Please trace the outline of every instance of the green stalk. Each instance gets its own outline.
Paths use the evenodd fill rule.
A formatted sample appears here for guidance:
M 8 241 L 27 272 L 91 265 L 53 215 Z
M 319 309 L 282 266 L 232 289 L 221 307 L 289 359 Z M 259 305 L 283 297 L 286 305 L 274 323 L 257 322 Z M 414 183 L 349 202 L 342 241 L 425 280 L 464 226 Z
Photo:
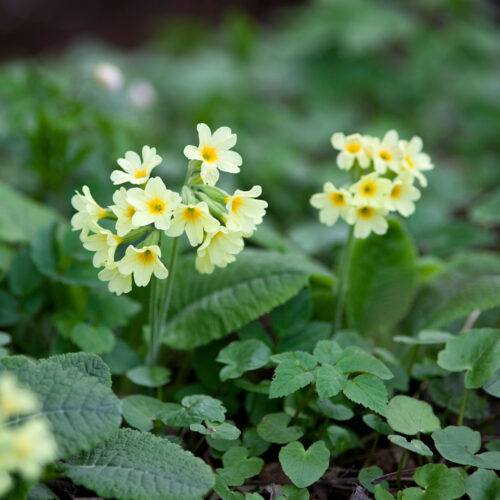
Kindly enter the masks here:
M 302 412 L 311 398 L 314 392 L 315 386 L 315 384 L 312 384 L 304 397 L 300 402 L 297 408 L 295 413 L 292 418 L 291 424 L 295 423 L 295 422 Z
M 464 391 L 461 403 L 460 411 L 457 423 L 458 426 L 461 426 L 463 422 L 466 406 L 468 394 L 468 390 L 464 385 Z
M 403 450 L 398 465 L 396 481 L 397 481 L 397 484 L 398 490 L 401 486 L 401 472 L 404 461 L 406 457 L 407 451 L 408 450 Z
M 156 329 L 157 313 L 157 278 L 153 275 L 150 285 L 149 316 L 149 336 L 148 349 L 146 359 L 147 365 L 155 365 L 155 340 L 156 336 L 155 333 Z
M 342 328 L 342 321 L 344 301 L 347 287 L 348 274 L 351 258 L 354 239 L 354 227 L 351 225 L 349 232 L 347 243 L 341 258 L 338 276 L 338 288 L 336 309 L 332 324 L 332 336 Z

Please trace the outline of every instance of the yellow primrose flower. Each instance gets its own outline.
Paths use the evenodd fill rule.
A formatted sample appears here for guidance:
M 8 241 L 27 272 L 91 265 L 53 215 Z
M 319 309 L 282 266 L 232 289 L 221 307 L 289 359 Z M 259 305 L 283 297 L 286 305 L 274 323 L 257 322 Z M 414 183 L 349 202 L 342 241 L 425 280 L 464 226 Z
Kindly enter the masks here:
M 392 184 L 390 180 L 379 176 L 377 172 L 372 173 L 364 176 L 357 182 L 352 185 L 349 189 L 353 196 L 353 203 L 356 205 L 368 205 L 377 207 L 381 207 L 385 206 L 388 197 L 391 192 Z
M 42 418 L 33 418 L 12 430 L 10 437 L 10 453 L 12 461 L 15 467 L 20 474 L 27 479 L 36 479 L 41 473 L 45 465 L 55 459 L 57 448 L 55 440 L 51 432 L 48 422 Z
M 384 217 L 389 211 L 385 208 L 368 205 L 361 205 L 359 206 L 352 206 L 347 213 L 346 219 L 349 224 L 354 225 L 354 237 L 364 239 L 372 232 L 380 235 L 385 233 L 388 227 L 388 223 Z
M 199 137 L 199 146 L 189 145 L 184 148 L 184 154 L 188 159 L 202 161 L 201 170 L 201 177 L 204 183 L 214 187 L 219 177 L 219 170 L 232 173 L 239 173 L 242 162 L 241 156 L 237 153 L 229 150 L 236 144 L 237 138 L 236 134 L 232 134 L 230 127 L 220 127 L 212 134 L 210 129 L 205 123 L 201 123 L 196 126 Z
M 394 179 L 392 189 L 387 202 L 387 208 L 390 210 L 399 212 L 403 216 L 407 217 L 416 211 L 414 202 L 420 198 L 421 194 L 419 190 L 413 185 L 413 177 L 405 171 L 402 174 Z
M 82 230 L 82 234 L 87 234 L 91 225 L 96 223 L 101 219 L 106 216 L 107 210 L 98 205 L 92 196 L 88 187 L 86 185 L 82 187 L 83 195 L 76 191 L 76 194 L 72 197 L 71 202 L 72 205 L 78 212 L 72 216 L 71 223 L 73 231 Z
M 123 241 L 122 238 L 108 230 L 100 227 L 96 224 L 90 228 L 96 233 L 91 235 L 82 235 L 81 240 L 85 249 L 95 252 L 93 258 L 93 263 L 94 267 L 100 267 L 109 262 L 113 262 L 116 249 L 121 242 Z
M 175 237 L 180 235 L 185 231 L 191 245 L 196 246 L 203 241 L 204 233 L 212 233 L 217 231 L 220 225 L 219 221 L 210 214 L 208 206 L 206 202 L 201 202 L 197 204 L 180 204 L 174 211 L 173 218 L 169 227 L 166 232 L 167 236 Z
M 331 139 L 331 143 L 334 148 L 340 152 L 337 157 L 337 163 L 338 167 L 345 170 L 349 170 L 353 165 L 355 160 L 358 160 L 358 164 L 363 168 L 367 168 L 370 164 L 370 159 L 366 151 L 366 145 L 364 137 L 357 133 L 346 136 L 342 133 L 338 132 L 332 135 Z
M 226 200 L 226 208 L 228 212 L 228 217 L 226 223 L 226 227 L 231 231 L 237 231 L 241 230 L 245 235 L 250 234 L 255 230 L 256 226 L 262 222 L 268 203 L 264 200 L 254 199 L 261 195 L 262 191 L 261 186 L 257 185 L 246 191 L 236 190 L 232 196 L 228 196 Z
M 135 214 L 136 210 L 134 206 L 127 202 L 127 191 L 123 186 L 120 189 L 115 191 L 113 195 L 113 200 L 115 204 L 109 207 L 117 217 L 116 226 L 117 235 L 121 237 L 129 233 L 132 230 L 137 228 L 132 221 L 133 215 Z
M 133 188 L 127 191 L 127 202 L 135 208 L 135 212 L 132 217 L 132 223 L 136 226 L 144 226 L 153 223 L 157 229 L 166 230 L 170 225 L 172 214 L 175 209 L 181 202 L 181 198 L 179 194 L 166 188 L 165 185 L 160 177 L 155 177 L 150 179 L 145 188 Z
M 25 390 L 19 386 L 15 378 L 10 373 L 4 373 L 0 378 L 0 420 L 7 419 L 15 415 L 21 415 L 31 413 L 36 411 L 39 409 L 40 405 L 36 397 L 29 391 Z
M 421 186 L 423 187 L 427 187 L 427 180 L 422 172 L 434 169 L 430 156 L 422 152 L 423 142 L 421 138 L 415 135 L 410 141 L 400 141 L 400 148 L 402 149 L 403 159 L 401 166 L 402 171 L 408 172 L 418 179 Z
M 217 232 L 208 234 L 203 243 L 197 250 L 197 257 L 195 263 L 195 268 L 201 273 L 208 274 L 213 272 L 215 266 L 220 267 L 226 267 L 228 263 L 236 261 L 235 255 L 239 253 L 243 250 L 244 244 L 241 231 L 231 232 L 225 227 L 221 226 Z
M 139 249 L 131 245 L 127 247 L 125 255 L 117 264 L 119 272 L 123 275 L 128 275 L 132 274 L 135 282 L 137 286 L 145 286 L 149 283 L 152 274 L 161 279 L 165 279 L 168 275 L 168 271 L 160 260 L 161 255 L 161 251 L 158 245 L 147 246 Z
M 323 187 L 323 192 L 312 195 L 310 202 L 312 206 L 320 210 L 319 215 L 320 222 L 328 226 L 333 226 L 337 221 L 339 217 L 345 218 L 348 210 L 350 208 L 352 201 L 352 196 L 350 192 L 344 189 L 338 189 L 330 182 L 326 182 Z
M 399 174 L 399 171 L 402 159 L 402 152 L 399 144 L 398 133 L 394 130 L 390 130 L 385 135 L 382 141 L 378 138 L 371 138 L 367 149 L 374 163 L 375 170 L 380 174 L 385 174 L 388 168 L 389 169 Z
M 130 292 L 132 288 L 132 274 L 122 274 L 119 269 L 116 263 L 108 263 L 105 268 L 98 273 L 98 277 L 101 281 L 108 282 L 108 289 L 117 295 Z
M 110 178 L 115 185 L 122 184 L 126 182 L 139 185 L 144 184 L 148 180 L 153 169 L 162 162 L 162 158 L 156 154 L 156 148 L 145 145 L 142 149 L 142 159 L 136 152 L 130 151 L 126 152 L 125 157 L 117 160 L 118 165 L 123 169 L 121 170 L 114 170 L 111 174 Z

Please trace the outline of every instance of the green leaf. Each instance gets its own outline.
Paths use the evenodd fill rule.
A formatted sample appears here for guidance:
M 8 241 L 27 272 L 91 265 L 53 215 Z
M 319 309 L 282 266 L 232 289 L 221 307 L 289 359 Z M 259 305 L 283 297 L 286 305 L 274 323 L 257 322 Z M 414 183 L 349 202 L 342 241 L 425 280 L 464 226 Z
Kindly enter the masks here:
M 220 476 L 216 475 L 215 480 L 214 491 L 219 495 L 222 500 L 244 500 L 244 495 L 238 492 L 231 491 L 226 483 Z
M 39 287 L 43 278 L 38 272 L 31 259 L 27 248 L 23 246 L 15 255 L 11 262 L 8 274 L 8 281 L 10 290 L 17 296 L 25 295 L 25 296 L 31 293 Z
M 309 353 L 301 351 L 293 351 L 291 352 L 286 352 L 278 354 L 272 355 L 271 359 L 274 363 L 279 364 L 285 361 L 291 361 L 301 366 L 307 370 L 312 370 L 317 366 L 317 362 L 313 356 Z
M 42 410 L 36 415 L 43 415 L 49 420 L 58 446 L 58 457 L 63 458 L 91 448 L 117 430 L 121 424 L 120 403 L 109 387 L 102 384 L 97 376 L 88 376 L 82 368 L 83 363 L 78 367 L 70 367 L 61 355 L 34 363 L 21 355 L 0 360 L 0 370 L 9 370 L 18 378 L 19 382 L 34 392 L 42 404 Z M 29 420 L 32 416 L 16 417 L 16 422 Z M 85 357 L 82 352 L 80 358 Z
M 485 225 L 489 227 L 496 227 L 500 221 L 500 191 L 496 190 L 483 197 L 472 207 L 471 214 L 472 218 L 481 225 Z
M 417 279 L 417 265 L 415 247 L 401 224 L 395 220 L 391 220 L 386 234 L 381 236 L 372 235 L 365 239 L 356 240 L 353 248 L 348 277 L 349 287 L 346 298 L 346 305 L 353 324 L 358 332 L 369 332 L 388 331 L 404 317 L 408 310 L 415 294 Z
M 272 332 L 280 339 L 292 337 L 303 332 L 311 318 L 313 307 L 309 291 L 303 289 L 299 294 L 284 304 L 272 311 L 270 315 L 270 323 Z
M 386 415 L 387 403 L 388 397 L 387 390 L 383 382 L 376 377 L 370 374 L 362 374 L 351 380 L 348 380 L 343 390 L 344 394 L 351 400 L 368 408 L 384 416 Z
M 414 475 L 414 479 L 417 484 L 426 490 L 423 491 L 416 488 L 409 488 L 404 491 L 404 498 L 414 499 L 431 500 L 435 499 L 444 500 L 451 500 L 462 497 L 465 493 L 465 489 L 463 477 L 457 469 L 450 469 L 443 464 L 428 464 L 417 469 Z
M 338 404 L 334 403 L 329 399 L 319 399 L 316 403 L 317 407 L 321 413 L 331 419 L 336 420 L 342 421 L 349 420 L 354 416 L 354 412 L 347 406 L 343 404 Z
M 334 458 L 349 450 L 361 445 L 360 441 L 355 433 L 349 429 L 340 426 L 334 425 L 330 425 L 326 430 L 328 438 L 332 446 L 332 455 Z
M 249 451 L 249 456 L 259 456 L 266 452 L 270 448 L 270 443 L 261 438 L 257 431 L 256 427 L 249 427 L 243 432 L 242 441 L 245 446 Z
M 428 403 L 403 395 L 397 395 L 390 400 L 387 409 L 387 420 L 389 425 L 397 432 L 409 435 L 415 435 L 419 433 L 429 433 L 440 428 L 440 424 L 439 420 L 435 415 L 432 408 Z
M 498 500 L 500 492 L 500 479 L 494 471 L 482 469 L 480 469 L 465 479 L 465 491 L 471 500 Z
M 282 485 L 282 495 L 277 497 L 276 496 L 276 500 L 309 500 L 310 497 L 307 489 L 300 489 L 293 485 L 286 484 L 288 485 Z
M 500 306 L 500 276 L 485 276 L 471 281 L 463 287 L 453 296 L 433 313 L 426 323 L 426 328 L 439 328 L 450 323 L 452 321 L 467 316 L 475 310 L 483 311 Z
M 466 332 L 447 342 L 445 349 L 438 354 L 438 365 L 447 370 L 455 372 L 467 370 L 464 383 L 466 388 L 478 388 L 488 381 L 500 367 L 500 330 L 481 329 Z
M 413 439 L 409 442 L 404 436 L 396 435 L 389 435 L 388 438 L 392 443 L 403 448 L 423 456 L 432 456 L 433 454 L 429 447 L 419 439 Z
M 274 413 L 264 416 L 257 426 L 257 432 L 262 439 L 270 443 L 285 444 L 300 439 L 303 434 L 303 430 L 297 426 L 288 427 L 288 425 L 291 420 L 291 416 L 285 413 Z
M 285 474 L 290 478 L 294 485 L 300 488 L 304 488 L 309 486 L 318 480 L 328 470 L 330 454 L 323 441 L 318 441 L 312 444 L 306 452 L 303 445 L 299 442 L 295 441 L 281 448 L 279 455 L 279 460 Z
M 82 350 L 89 353 L 102 354 L 110 351 L 114 348 L 115 338 L 113 332 L 108 328 L 102 325 L 92 326 L 86 323 L 79 323 L 73 327 L 69 336 L 71 341 Z
M 50 357 L 47 361 L 55 362 L 64 368 L 68 368 L 75 367 L 86 376 L 97 377 L 100 382 L 111 389 L 112 384 L 111 375 L 109 368 L 97 354 L 83 353 L 69 353 Z
M 379 433 L 384 435 L 388 435 L 393 432 L 392 428 L 377 415 L 373 414 L 367 414 L 362 417 L 362 419 L 366 425 Z
M 247 371 L 255 370 L 264 366 L 268 363 L 271 353 L 270 348 L 261 341 L 254 339 L 250 339 L 243 341 L 234 341 L 221 350 L 216 360 L 229 366 L 223 367 L 220 373 L 220 378 L 222 381 L 237 378 Z
M 335 341 L 329 340 L 320 340 L 317 344 L 314 350 L 313 355 L 318 362 L 322 364 L 335 364 L 339 358 L 342 353 L 342 349 Z
M 296 362 L 289 360 L 285 360 L 279 364 L 275 370 L 273 378 L 271 383 L 269 397 L 272 398 L 282 397 L 292 393 L 314 381 L 314 374 Z
M 393 339 L 394 341 L 406 344 L 415 345 L 429 345 L 445 343 L 450 340 L 456 337 L 448 332 L 433 330 L 421 330 L 416 337 L 402 336 L 394 336 Z
M 150 387 L 160 387 L 168 383 L 170 380 L 171 371 L 163 366 L 154 366 L 144 365 L 142 366 L 138 366 L 128 370 L 126 373 L 127 378 L 139 386 Z
M 114 347 L 110 352 L 103 355 L 103 359 L 111 371 L 115 375 L 122 375 L 126 373 L 126 371 L 142 364 L 143 360 L 126 342 L 121 339 L 116 339 Z
M 489 394 L 498 398 L 500 398 L 500 370 L 497 370 L 493 375 L 483 386 L 483 390 L 487 392 Z
M 222 456 L 223 468 L 216 469 L 217 473 L 224 479 L 228 486 L 242 486 L 246 479 L 257 475 L 261 472 L 264 462 L 262 459 L 254 457 L 248 458 L 249 451 L 243 447 L 233 447 Z
M 42 483 L 38 483 L 34 488 L 30 490 L 28 495 L 27 500 L 59 500 L 59 497 L 54 494 L 49 488 Z
M 105 498 L 118 498 L 122 500 L 180 500 L 199 499 L 213 487 L 215 479 L 210 467 L 189 452 L 163 438 L 129 429 L 122 429 L 91 451 L 70 458 L 67 462 L 60 465 L 62 472 L 78 485 L 82 485 Z
M 375 493 L 375 486 L 371 482 L 372 480 L 384 475 L 383 471 L 379 466 L 375 466 L 368 467 L 362 468 L 358 474 L 358 479 L 361 485 L 367 490 L 371 493 Z M 388 488 L 388 481 L 383 481 L 384 482 L 380 483 L 383 488 Z
M 234 440 L 238 438 L 241 433 L 239 429 L 231 423 L 227 422 L 219 423 L 213 422 L 206 420 L 204 425 L 199 423 L 195 423 L 190 425 L 190 430 L 205 435 L 209 436 L 215 439 L 226 440 Z
M 177 349 L 190 349 L 226 335 L 290 299 L 307 283 L 308 275 L 291 256 L 266 251 L 246 250 L 228 267 L 216 270 L 212 275 L 208 276 L 199 273 L 194 269 L 193 260 L 189 259 L 181 263 L 178 273 L 184 279 L 175 281 L 170 311 L 170 319 L 163 333 L 163 342 Z
M 465 465 L 470 465 L 481 468 L 488 469 L 500 469 L 500 452 L 490 451 L 477 455 L 476 453 L 480 450 L 481 444 L 481 434 L 465 426 L 449 426 L 444 429 L 435 431 L 432 435 L 435 445 L 440 454 L 449 461 Z
M 157 419 L 159 414 L 163 407 L 163 403 L 159 400 L 154 398 L 142 395 L 132 395 L 122 399 L 122 408 L 123 416 L 129 425 L 142 431 L 148 431 L 154 428 L 153 421 Z
M 381 484 L 377 484 L 375 487 L 375 500 L 394 500 L 394 498 L 392 494 Z
M 392 379 L 394 376 L 384 363 L 376 358 L 365 353 L 360 349 L 356 347 L 348 347 L 343 352 L 336 364 L 336 366 L 342 373 L 369 373 L 385 380 Z
M 337 395 L 344 387 L 347 382 L 347 377 L 335 366 L 326 364 L 319 367 L 316 373 L 316 387 L 319 397 L 323 399 Z

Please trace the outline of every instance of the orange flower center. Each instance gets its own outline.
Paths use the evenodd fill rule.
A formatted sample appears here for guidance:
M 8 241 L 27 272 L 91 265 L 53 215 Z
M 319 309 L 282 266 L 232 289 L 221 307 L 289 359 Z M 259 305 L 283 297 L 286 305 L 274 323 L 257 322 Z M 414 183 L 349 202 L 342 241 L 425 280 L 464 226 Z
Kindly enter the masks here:
M 395 199 L 399 198 L 402 192 L 402 187 L 398 184 L 393 187 L 391 194 L 391 198 Z
M 385 150 L 383 150 L 379 152 L 379 157 L 383 160 L 387 162 L 391 161 L 392 157 L 392 155 L 389 151 Z
M 235 214 L 238 211 L 243 202 L 240 196 L 237 196 L 233 198 L 232 203 L 232 210 Z
M 346 202 L 344 194 L 339 192 L 334 192 L 330 194 L 330 200 L 332 201 L 333 205 L 338 207 L 345 206 Z
M 217 154 L 215 148 L 207 146 L 206 146 L 202 148 L 201 154 L 202 158 L 207 162 L 210 163 L 214 162 L 217 158 Z
M 202 214 L 200 210 L 198 208 L 194 207 L 186 207 L 183 212 L 183 218 L 188 221 L 193 222 L 200 218 Z
M 144 264 L 146 265 L 150 263 L 155 259 L 155 255 L 151 250 L 147 249 L 143 252 L 139 252 L 137 256 L 140 261 Z
M 145 177 L 147 177 L 147 172 L 145 168 L 144 169 L 136 171 L 134 175 L 134 178 L 137 179 Z
M 350 153 L 353 154 L 359 153 L 359 152 L 361 149 L 361 144 L 357 143 L 351 143 L 347 145 L 345 149 Z
M 369 181 L 367 181 L 361 185 L 361 194 L 364 196 L 374 196 L 376 192 L 377 188 L 377 187 L 374 182 Z
M 166 205 L 164 201 L 161 200 L 157 197 L 153 198 L 148 204 L 148 208 L 150 212 L 151 213 L 157 215 L 161 215 L 165 210 Z
M 359 208 L 358 208 L 357 212 L 359 217 L 365 220 L 372 218 L 374 214 L 374 208 L 369 206 L 364 206 Z

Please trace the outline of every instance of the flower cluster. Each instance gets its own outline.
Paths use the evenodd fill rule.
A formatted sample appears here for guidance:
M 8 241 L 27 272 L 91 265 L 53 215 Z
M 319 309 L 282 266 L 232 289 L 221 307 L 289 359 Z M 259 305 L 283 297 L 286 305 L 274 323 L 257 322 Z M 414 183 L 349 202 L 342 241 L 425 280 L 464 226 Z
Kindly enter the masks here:
M 34 480 L 39 477 L 45 465 L 55 459 L 57 447 L 48 422 L 43 416 L 34 416 L 24 420 L 18 425 L 10 422 L 11 418 L 31 414 L 40 410 L 40 405 L 35 396 L 29 391 L 19 386 L 15 378 L 10 373 L 4 373 L 0 377 L 0 496 L 6 493 L 12 486 L 11 474 L 17 473 L 26 480 Z
M 423 143 L 419 137 L 413 137 L 410 141 L 400 140 L 396 131 L 392 130 L 386 133 L 382 140 L 378 138 L 356 134 L 346 136 L 342 133 L 334 133 L 331 139 L 332 147 L 338 151 L 337 164 L 340 169 L 349 170 L 353 173 L 354 182 L 350 186 L 336 187 L 330 182 L 324 183 L 323 192 L 312 195 L 310 202 L 312 206 L 320 210 L 319 215 L 320 221 L 328 226 L 332 226 L 340 217 L 354 227 L 354 237 L 359 238 L 366 238 L 370 233 L 383 234 L 387 231 L 388 225 L 385 218 L 391 211 L 407 217 L 415 211 L 415 203 L 421 196 L 419 189 L 414 185 L 417 179 L 421 187 L 425 187 L 427 182 L 424 172 L 432 169 L 433 165 L 429 156 L 422 151 Z
M 199 124 L 197 128 L 199 136 L 199 146 L 187 145 L 183 153 L 190 160 L 185 183 L 180 193 L 168 189 L 160 177 L 152 177 L 152 171 L 163 161 L 154 148 L 143 146 L 142 157 L 131 150 L 117 161 L 120 168 L 111 173 L 111 181 L 119 187 L 113 194 L 113 205 L 103 208 L 94 200 L 87 185 L 71 199 L 76 212 L 71 221 L 73 229 L 81 231 L 80 239 L 87 250 L 94 252 L 93 265 L 101 270 L 97 276 L 103 281 L 107 281 L 109 290 L 117 294 L 128 293 L 132 287 L 132 278 L 137 286 L 146 286 L 153 275 L 160 279 L 168 277 L 168 270 L 162 262 L 161 236 L 178 237 L 185 232 L 191 246 L 197 247 L 196 269 L 202 273 L 212 273 L 215 267 L 226 267 L 244 247 L 244 238 L 250 236 L 263 219 L 267 205 L 266 201 L 258 199 L 262 191 L 259 185 L 247 191 L 236 190 L 232 195 L 215 186 L 221 171 L 237 173 L 242 162 L 241 156 L 230 149 L 236 144 L 236 135 L 227 127 L 221 127 L 212 134 L 207 124 Z M 102 221 L 108 219 L 115 222 L 114 231 L 103 226 Z M 135 185 L 128 189 L 120 185 L 126 183 Z M 124 254 L 119 260 L 114 258 L 119 252 Z

